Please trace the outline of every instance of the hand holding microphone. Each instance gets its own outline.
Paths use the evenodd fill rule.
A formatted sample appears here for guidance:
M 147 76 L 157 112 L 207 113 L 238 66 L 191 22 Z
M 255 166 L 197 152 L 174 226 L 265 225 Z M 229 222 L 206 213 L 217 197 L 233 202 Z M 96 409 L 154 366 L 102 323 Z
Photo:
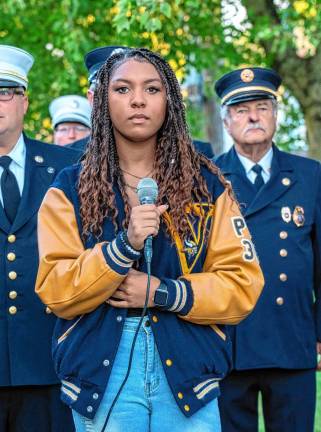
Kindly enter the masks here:
M 152 237 L 158 234 L 160 223 L 160 216 L 169 207 L 166 205 L 155 206 L 158 194 L 158 190 L 157 183 L 151 178 L 146 177 L 140 180 L 137 189 L 138 197 L 141 205 L 132 208 L 127 234 L 131 246 L 137 250 L 141 250 L 144 246 L 145 241 L 145 258 L 150 263 L 152 255 Z

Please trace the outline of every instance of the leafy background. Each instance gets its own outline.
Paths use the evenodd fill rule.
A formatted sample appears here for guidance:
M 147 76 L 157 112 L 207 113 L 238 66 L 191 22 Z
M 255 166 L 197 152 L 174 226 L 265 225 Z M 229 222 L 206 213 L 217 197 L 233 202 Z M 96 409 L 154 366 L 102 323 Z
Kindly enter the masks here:
M 223 135 L 218 103 L 213 92 L 213 83 L 223 73 L 235 68 L 251 65 L 274 67 L 283 78 L 280 126 L 277 141 L 280 146 L 291 151 L 303 152 L 313 157 L 321 159 L 321 4 L 321 0 L 102 0 L 45 0 L 0 0 L 0 43 L 18 46 L 35 55 L 35 63 L 30 73 L 30 106 L 26 121 L 26 130 L 31 136 L 51 142 L 51 124 L 47 107 L 53 98 L 66 94 L 87 94 L 87 72 L 83 63 L 84 54 L 94 48 L 105 45 L 143 46 L 157 51 L 167 58 L 181 82 L 188 110 L 188 116 L 192 134 L 196 137 L 211 141 L 216 154 L 223 150 Z M 316 431 L 321 432 L 320 396 L 321 378 L 318 374 L 319 388 Z M 186 84 L 193 73 L 198 78 L 190 85 Z

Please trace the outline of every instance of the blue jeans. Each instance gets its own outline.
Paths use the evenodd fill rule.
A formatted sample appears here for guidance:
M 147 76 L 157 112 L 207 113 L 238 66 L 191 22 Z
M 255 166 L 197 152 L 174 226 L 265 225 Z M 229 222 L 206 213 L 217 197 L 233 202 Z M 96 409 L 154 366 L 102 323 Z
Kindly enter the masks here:
M 145 317 L 137 338 L 130 375 L 114 407 L 105 432 L 221 432 L 217 398 L 212 401 L 188 418 L 181 412 L 176 403 L 166 379 L 156 346 L 151 328 L 147 317 Z M 128 365 L 130 349 L 139 318 L 133 317 L 126 319 L 122 336 L 110 378 L 101 404 L 93 420 L 88 419 L 73 411 L 74 420 L 77 432 L 101 432 L 105 420 L 112 402 L 125 376 Z

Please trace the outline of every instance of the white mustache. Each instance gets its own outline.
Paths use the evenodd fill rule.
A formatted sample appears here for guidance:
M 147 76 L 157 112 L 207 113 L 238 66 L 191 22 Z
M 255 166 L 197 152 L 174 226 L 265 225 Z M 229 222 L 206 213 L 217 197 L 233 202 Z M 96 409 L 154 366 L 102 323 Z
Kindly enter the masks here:
M 265 132 L 265 128 L 259 123 L 254 123 L 250 124 L 246 129 L 245 132 L 252 130 L 255 130 L 260 129 Z

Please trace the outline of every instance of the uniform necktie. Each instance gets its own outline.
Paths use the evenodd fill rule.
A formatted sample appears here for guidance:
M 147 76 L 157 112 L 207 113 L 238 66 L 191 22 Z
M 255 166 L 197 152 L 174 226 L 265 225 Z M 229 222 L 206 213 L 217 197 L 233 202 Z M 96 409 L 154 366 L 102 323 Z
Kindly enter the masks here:
M 17 181 L 15 175 L 9 170 L 9 166 L 12 160 L 9 156 L 2 156 L 0 159 L 0 165 L 3 169 L 1 177 L 1 188 L 3 203 L 4 210 L 10 222 L 13 223 L 15 218 L 20 201 L 20 193 Z
M 254 185 L 257 191 L 258 192 L 264 184 L 264 181 L 262 176 L 262 172 L 263 168 L 258 164 L 257 164 L 252 167 L 252 170 L 257 174 L 254 183 Z

